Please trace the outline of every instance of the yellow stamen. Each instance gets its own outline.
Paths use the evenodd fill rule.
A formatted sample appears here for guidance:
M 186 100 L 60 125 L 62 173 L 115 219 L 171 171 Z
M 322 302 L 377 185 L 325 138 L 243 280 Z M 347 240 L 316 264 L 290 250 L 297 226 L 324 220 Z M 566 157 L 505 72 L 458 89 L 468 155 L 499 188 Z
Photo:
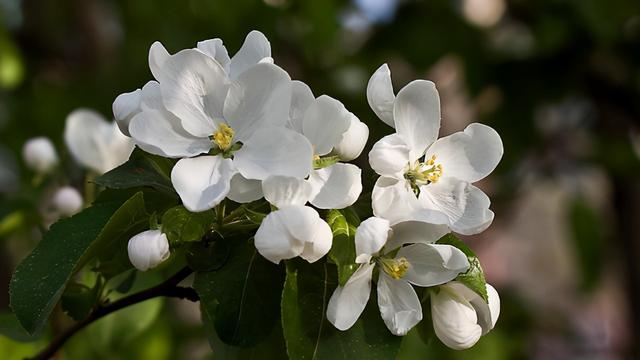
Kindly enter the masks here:
M 232 144 L 232 142 L 235 132 L 231 127 L 226 124 L 222 123 L 218 125 L 218 130 L 214 132 L 213 137 L 213 142 L 223 151 L 228 150 Z
M 394 279 L 399 279 L 403 277 L 406 273 L 410 266 L 410 264 L 406 258 L 400 257 L 401 258 L 391 259 L 380 258 L 379 263 L 385 273 L 386 273 Z

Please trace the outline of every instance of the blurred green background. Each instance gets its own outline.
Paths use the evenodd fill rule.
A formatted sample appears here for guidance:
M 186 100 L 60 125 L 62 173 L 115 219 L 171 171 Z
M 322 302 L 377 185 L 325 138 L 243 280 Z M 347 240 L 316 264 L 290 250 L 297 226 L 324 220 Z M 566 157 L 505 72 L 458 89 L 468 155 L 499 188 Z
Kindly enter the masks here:
M 171 52 L 195 46 L 197 41 L 220 36 L 231 53 L 237 51 L 249 30 L 258 29 L 270 39 L 274 60 L 295 78 L 309 83 L 316 96 L 327 94 L 339 99 L 372 129 L 369 145 L 392 130 L 377 119 L 366 103 L 365 88 L 369 77 L 383 62 L 389 63 L 396 91 L 416 77 L 435 81 L 442 99 L 443 135 L 463 129 L 470 122 L 479 121 L 494 127 L 502 136 L 506 153 L 496 172 L 478 185 L 491 195 L 496 219 L 489 231 L 466 239 L 479 255 L 489 280 L 502 294 L 502 312 L 497 327 L 471 350 L 460 352 L 448 351 L 435 340 L 427 347 L 411 336 L 404 342 L 399 359 L 611 359 L 640 357 L 640 153 L 640 2 L 636 0 L 362 0 L 348 1 L 326 0 L 189 0 L 179 1 L 151 0 L 51 0 L 0 0 L 0 216 L 9 213 L 17 192 L 32 180 L 21 161 L 21 146 L 27 138 L 43 135 L 50 137 L 65 158 L 62 134 L 66 114 L 79 107 L 91 107 L 111 118 L 111 104 L 118 94 L 136 89 L 152 78 L 146 61 L 150 43 L 159 39 Z M 65 348 L 64 359 L 211 359 L 196 305 L 184 302 L 156 300 L 103 320 L 73 339 Z M 5 290 L 16 263 L 27 254 L 40 232 L 34 231 L 0 238 L 0 282 Z M 32 354 L 46 342 L 22 343 L 0 335 L 0 358 L 11 359 Z M 8 310 L 8 293 L 0 290 L 0 314 Z M 370 186 L 376 178 L 370 170 L 363 181 Z M 356 162 L 366 168 L 366 152 Z

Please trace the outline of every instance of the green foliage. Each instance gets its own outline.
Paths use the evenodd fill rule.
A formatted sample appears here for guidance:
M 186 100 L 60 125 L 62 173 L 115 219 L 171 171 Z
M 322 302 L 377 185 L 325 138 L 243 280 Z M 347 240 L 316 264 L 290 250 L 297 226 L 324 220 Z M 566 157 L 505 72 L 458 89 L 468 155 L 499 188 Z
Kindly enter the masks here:
M 278 321 L 280 312 L 280 297 L 283 280 L 283 273 L 279 267 L 269 262 L 258 254 L 252 242 L 248 241 L 232 241 L 230 245 L 229 259 L 220 270 L 197 273 L 193 285 L 200 297 L 203 315 L 208 317 L 220 339 L 226 344 L 243 347 L 252 347 L 266 339 Z
M 218 235 L 218 241 L 204 241 L 194 242 L 190 244 L 186 253 L 186 261 L 190 268 L 196 271 L 208 271 L 217 270 L 225 264 L 229 257 L 231 248 L 230 247 L 229 241 L 225 241 Z M 234 239 L 240 241 L 242 239 Z
M 214 223 L 215 217 L 213 210 L 196 213 L 190 212 L 181 205 L 167 210 L 162 217 L 162 230 L 167 236 L 170 243 L 174 245 L 186 242 L 192 242 L 201 240 Z
M 307 264 L 298 260 L 287 262 L 287 274 L 282 297 L 282 325 L 290 359 L 331 359 L 331 360 L 364 358 L 369 359 L 394 359 L 402 339 L 391 334 L 383 323 L 376 305 L 377 299 L 373 295 L 359 320 L 347 331 L 338 331 L 326 318 L 326 311 L 329 299 L 337 286 L 336 277 L 336 270 L 333 265 L 322 262 Z
M 95 305 L 99 300 L 103 284 L 99 277 L 98 280 L 93 287 L 89 287 L 83 284 L 73 282 L 68 284 L 61 298 L 61 305 L 64 312 L 72 318 L 77 321 L 84 319 L 90 312 Z
M 168 193 L 175 193 L 171 183 L 170 176 L 171 170 L 174 164 L 173 160 L 153 155 L 146 153 L 137 148 L 132 154 L 129 160 L 120 166 L 96 178 L 95 181 L 98 185 L 113 189 L 125 189 L 146 186 Z
M 37 340 L 41 338 L 41 333 L 37 333 L 33 335 L 27 333 L 13 313 L 12 312 L 0 312 L 0 335 L 4 336 L 15 341 L 22 342 L 32 342 Z
M 354 211 L 349 208 L 341 210 L 330 210 L 327 215 L 326 220 L 333 232 L 333 242 L 331 250 L 328 254 L 328 258 L 337 265 L 339 284 L 344 285 L 353 273 L 357 270 L 358 266 L 355 262 L 356 255 L 355 250 L 355 235 L 357 227 L 360 222 Z
M 439 244 L 445 244 L 454 246 L 462 251 L 467 256 L 470 266 L 468 271 L 457 276 L 455 280 L 463 284 L 481 296 L 486 301 L 488 301 L 488 296 L 486 288 L 486 280 L 479 260 L 471 248 L 470 248 L 451 233 L 446 235 L 437 242 Z

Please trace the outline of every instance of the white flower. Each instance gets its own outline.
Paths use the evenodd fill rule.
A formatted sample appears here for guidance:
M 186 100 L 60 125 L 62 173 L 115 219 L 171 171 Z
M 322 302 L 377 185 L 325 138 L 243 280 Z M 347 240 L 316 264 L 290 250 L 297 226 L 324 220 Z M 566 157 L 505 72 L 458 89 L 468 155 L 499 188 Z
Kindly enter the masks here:
M 325 95 L 315 98 L 307 85 L 299 81 L 293 81 L 293 91 L 288 126 L 306 137 L 313 146 L 315 159 L 321 162 L 322 156 L 337 155 L 342 160 L 352 160 L 360 154 L 368 138 L 368 127 L 360 121 L 337 100 Z M 357 199 L 362 191 L 361 176 L 361 170 L 353 164 L 336 163 L 319 169 L 313 170 L 309 178 L 313 190 L 310 202 L 315 206 L 322 209 L 340 209 L 352 205 Z
M 279 208 L 265 217 L 255 235 L 255 246 L 259 253 L 267 259 L 277 264 L 284 259 L 288 259 L 299 256 L 311 263 L 316 261 L 323 257 L 331 248 L 333 235 L 329 225 L 321 219 L 317 211 L 310 207 L 304 206 L 310 199 L 313 191 L 311 185 L 304 180 L 290 177 L 272 176 L 262 182 L 263 191 L 266 200 Z
M 158 82 L 150 82 L 142 89 L 141 112 L 134 116 L 129 126 L 130 135 L 143 150 L 163 156 L 182 158 L 172 170 L 172 183 L 189 211 L 202 211 L 213 207 L 228 195 L 235 200 L 246 202 L 260 198 L 259 182 L 272 174 L 305 178 L 311 170 L 312 149 L 307 138 L 283 126 L 287 123 L 291 92 L 291 81 L 287 73 L 275 65 L 265 62 L 255 64 L 239 74 L 237 78 L 230 80 L 226 71 L 216 60 L 197 49 L 188 49 L 169 56 L 158 42 L 150 49 L 150 66 Z M 211 155 L 195 157 L 209 151 Z M 237 188 L 231 189 L 233 183 Z
M 102 116 L 93 110 L 83 109 L 78 109 L 69 114 L 66 120 L 64 135 L 65 142 L 71 154 L 76 161 L 85 167 L 102 174 L 122 164 L 127 161 L 133 149 L 134 145 L 131 140 L 122 134 L 115 122 L 111 123 L 107 122 Z
M 52 200 L 52 204 L 58 214 L 62 216 L 71 216 L 75 214 L 81 210 L 83 205 L 83 199 L 81 195 L 75 188 L 69 186 L 65 186 L 58 189 L 53 196 Z
M 26 141 L 23 147 L 23 157 L 27 167 L 35 172 L 43 174 L 49 172 L 57 166 L 59 162 L 58 156 L 54 146 L 48 137 L 36 137 Z
M 369 82 L 367 92 L 369 104 L 380 119 L 396 129 L 396 133 L 384 137 L 375 144 L 369 154 L 370 165 L 381 176 L 375 186 L 372 194 L 374 215 L 391 219 L 423 209 L 431 209 L 443 212 L 448 216 L 451 230 L 463 234 L 472 234 L 480 232 L 487 228 L 493 220 L 494 213 L 489 209 L 490 200 L 481 190 L 470 184 L 487 176 L 497 165 L 503 155 L 503 146 L 499 135 L 490 127 L 475 123 L 470 125 L 463 131 L 437 139 L 440 123 L 440 106 L 438 93 L 433 82 L 422 80 L 413 81 L 400 90 L 396 98 L 392 89 L 389 69 L 385 63 L 374 73 Z
M 426 287 L 442 284 L 454 279 L 459 274 L 469 269 L 468 259 L 462 251 L 450 245 L 432 244 L 447 232 L 447 226 L 442 224 L 442 215 L 433 211 L 430 223 L 422 221 L 408 221 L 391 224 L 388 220 L 374 217 L 362 222 L 356 232 L 356 246 L 357 262 L 362 264 L 344 286 L 337 287 L 328 303 L 327 318 L 335 327 L 341 330 L 349 329 L 357 320 L 369 300 L 373 270 L 376 265 L 379 269 L 379 277 L 377 281 L 378 304 L 383 320 L 391 332 L 396 335 L 404 335 L 422 319 L 422 310 L 419 298 L 411 284 Z M 395 256 L 391 257 L 390 253 L 400 247 Z
M 500 312 L 500 299 L 498 293 L 491 285 L 487 284 L 488 304 L 476 293 L 461 283 L 453 282 L 438 287 L 438 290 L 431 292 L 431 310 L 434 329 L 437 336 L 445 345 L 456 350 L 463 350 L 471 347 L 484 335 L 494 328 Z
M 120 94 L 114 101 L 112 108 L 115 120 L 122 133 L 127 136 L 130 136 L 129 129 L 129 125 L 133 117 L 141 111 L 142 89 L 137 89 L 131 92 Z
M 129 240 L 128 247 L 128 257 L 132 264 L 140 271 L 145 271 L 155 267 L 167 259 L 170 255 L 169 245 L 167 237 L 159 230 L 148 230 L 134 236 Z

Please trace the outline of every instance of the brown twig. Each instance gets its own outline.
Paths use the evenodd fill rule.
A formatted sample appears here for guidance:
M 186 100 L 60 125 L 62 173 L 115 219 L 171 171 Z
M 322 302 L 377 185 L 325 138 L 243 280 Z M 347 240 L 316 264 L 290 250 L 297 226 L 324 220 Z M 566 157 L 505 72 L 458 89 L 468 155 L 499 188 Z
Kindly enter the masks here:
M 156 286 L 131 295 L 99 307 L 93 311 L 83 320 L 74 324 L 74 325 L 62 333 L 55 337 L 49 345 L 30 360 L 46 360 L 52 358 L 61 347 L 75 334 L 90 324 L 103 317 L 109 314 L 132 305 L 157 297 L 172 297 L 190 300 L 195 302 L 200 298 L 193 288 L 176 286 L 183 280 L 193 272 L 190 268 L 185 267 L 166 281 Z

